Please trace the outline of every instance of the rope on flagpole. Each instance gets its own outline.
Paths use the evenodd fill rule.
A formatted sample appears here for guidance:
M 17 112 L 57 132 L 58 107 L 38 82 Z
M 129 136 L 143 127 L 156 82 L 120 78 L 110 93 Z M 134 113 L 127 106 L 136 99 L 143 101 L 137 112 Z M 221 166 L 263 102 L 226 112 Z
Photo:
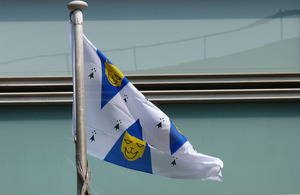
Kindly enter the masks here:
M 86 172 L 84 173 L 80 160 L 78 160 L 77 163 L 77 173 L 78 173 L 83 184 L 82 187 L 81 191 L 81 195 L 91 195 L 91 192 L 89 187 L 90 185 L 91 173 L 89 169 L 89 165 L 88 167 L 87 165 Z

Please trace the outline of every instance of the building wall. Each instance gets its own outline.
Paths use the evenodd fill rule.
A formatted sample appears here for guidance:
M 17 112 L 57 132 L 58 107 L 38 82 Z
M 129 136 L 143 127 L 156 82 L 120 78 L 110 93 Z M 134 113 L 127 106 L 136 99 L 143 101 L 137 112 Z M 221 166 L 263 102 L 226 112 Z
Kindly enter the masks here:
M 92 42 L 126 74 L 213 73 L 274 73 L 299 72 L 300 65 L 299 52 L 300 22 L 299 8 L 300 2 L 295 0 L 257 1 L 194 1 L 139 1 L 129 0 L 127 1 L 88 1 L 89 7 L 84 13 L 84 32 Z M 92 172 L 91 189 L 93 194 L 230 194 L 295 194 L 300 192 L 298 177 L 300 160 L 299 128 L 300 124 L 299 101 L 295 101 L 261 102 L 233 102 L 165 104 L 161 103 L 157 105 L 169 115 L 198 152 L 219 157 L 224 161 L 223 182 L 184 180 L 169 179 L 129 170 L 89 157 L 89 164 Z M 71 133 L 71 104 L 51 105 L 12 105 L 0 104 L 0 190 L 4 194 L 76 194 L 75 148 Z M 0 76 L 54 76 L 71 75 L 71 65 L 67 1 L 26 1 L 16 0 L 1 2 L 2 10 L 0 14 Z
M 296 108 L 300 106 L 300 102 L 287 102 L 283 103 L 238 103 L 234 104 L 226 103 L 194 104 L 164 104 L 159 106 L 165 113 L 169 115 L 181 131 L 199 152 L 219 157 L 224 161 L 223 182 L 192 180 L 180 180 L 165 178 L 123 168 L 92 157 L 88 157 L 90 169 L 92 173 L 91 188 L 93 194 L 143 194 L 147 195 L 156 194 L 170 194 L 175 195 L 190 194 L 297 194 L 300 190 L 298 176 L 300 168 L 300 144 L 299 139 L 300 113 Z M 75 146 L 72 141 L 71 124 L 71 106 L 65 106 L 13 106 L 1 107 L 0 118 L 1 125 L 0 136 L 0 180 L 1 194 L 76 194 Z
M 295 0 L 257 1 L 242 0 L 237 3 L 233 1 L 199 1 L 195 0 L 183 1 L 144 1 L 126 0 L 128 1 L 94 1 L 88 2 L 90 7 L 84 12 L 84 32 L 93 43 L 126 74 L 175 73 L 237 73 L 282 72 L 299 72 L 300 64 L 299 54 L 300 20 L 299 1 Z M 52 2 L 27 0 L 27 1 L 15 0 L 2 2 L 3 10 L 0 14 L 1 29 L 0 34 L 0 54 L 1 76 L 71 75 L 69 36 L 68 13 L 65 5 L 69 2 L 56 0 Z

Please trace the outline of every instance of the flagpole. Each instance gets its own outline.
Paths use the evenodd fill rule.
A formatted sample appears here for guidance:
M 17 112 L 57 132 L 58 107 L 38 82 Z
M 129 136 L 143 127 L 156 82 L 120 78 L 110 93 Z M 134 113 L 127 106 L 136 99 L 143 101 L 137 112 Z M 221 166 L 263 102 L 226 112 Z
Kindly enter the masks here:
M 83 17 L 82 10 L 85 10 L 88 6 L 87 2 L 81 1 L 72 1 L 67 6 L 73 16 L 74 32 L 75 59 L 75 76 L 76 112 L 76 156 L 77 178 L 77 195 L 87 195 L 91 194 L 89 189 L 90 173 L 88 166 L 87 157 L 86 131 L 85 106 L 85 101 L 84 74 L 84 65 L 83 42 Z

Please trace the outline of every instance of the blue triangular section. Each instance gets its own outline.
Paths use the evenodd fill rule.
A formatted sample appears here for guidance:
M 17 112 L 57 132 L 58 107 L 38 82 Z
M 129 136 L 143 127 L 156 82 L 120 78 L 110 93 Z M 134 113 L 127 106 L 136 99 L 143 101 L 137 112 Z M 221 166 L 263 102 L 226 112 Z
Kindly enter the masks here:
M 118 140 L 104 159 L 104 160 L 118 165 L 121 166 L 135 170 L 141 171 L 149 173 L 152 173 L 152 167 L 150 151 L 148 144 L 146 144 L 146 148 L 145 148 L 143 156 L 134 161 L 129 161 L 125 158 L 123 153 L 121 152 L 121 148 L 124 136 L 127 131 L 130 135 L 142 140 L 142 128 L 138 119 L 134 124 L 129 127 L 120 137 Z
M 187 140 L 184 136 L 184 135 L 179 132 L 176 127 L 170 119 L 170 145 L 171 155 L 173 155 Z
M 97 53 L 101 61 L 102 77 L 102 86 L 101 105 L 101 109 L 120 91 L 128 82 L 129 84 L 129 80 L 125 77 L 123 79 L 120 87 L 116 86 L 114 86 L 109 82 L 106 74 L 105 73 L 105 62 L 108 61 L 108 63 L 113 64 L 98 50 L 97 49 Z

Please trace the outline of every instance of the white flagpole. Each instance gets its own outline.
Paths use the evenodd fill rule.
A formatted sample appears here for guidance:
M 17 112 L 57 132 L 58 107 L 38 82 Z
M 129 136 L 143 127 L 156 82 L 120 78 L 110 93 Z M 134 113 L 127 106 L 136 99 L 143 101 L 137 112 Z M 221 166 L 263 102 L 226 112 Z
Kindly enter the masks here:
M 74 32 L 75 60 L 75 79 L 76 109 L 76 156 L 77 178 L 77 195 L 87 195 L 91 194 L 89 189 L 90 173 L 88 166 L 87 157 L 86 131 L 85 107 L 85 103 L 84 72 L 84 65 L 83 42 L 83 17 L 82 10 L 85 10 L 88 6 L 87 2 L 81 1 L 73 1 L 68 4 L 68 8 L 71 12 L 73 16 Z

